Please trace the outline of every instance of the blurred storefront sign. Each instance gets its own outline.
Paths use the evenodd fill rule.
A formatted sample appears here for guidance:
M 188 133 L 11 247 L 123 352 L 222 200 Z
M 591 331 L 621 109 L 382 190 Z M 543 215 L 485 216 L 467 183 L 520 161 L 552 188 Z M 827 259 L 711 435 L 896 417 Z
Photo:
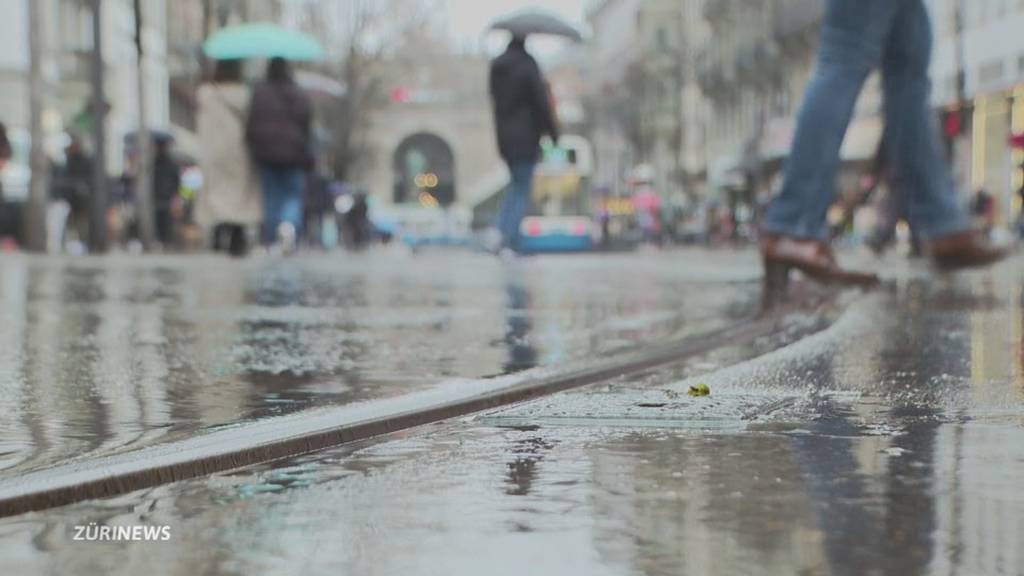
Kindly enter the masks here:
M 390 91 L 390 102 L 393 104 L 445 104 L 454 102 L 454 95 L 450 90 L 432 89 L 426 89 L 402 87 L 396 87 Z

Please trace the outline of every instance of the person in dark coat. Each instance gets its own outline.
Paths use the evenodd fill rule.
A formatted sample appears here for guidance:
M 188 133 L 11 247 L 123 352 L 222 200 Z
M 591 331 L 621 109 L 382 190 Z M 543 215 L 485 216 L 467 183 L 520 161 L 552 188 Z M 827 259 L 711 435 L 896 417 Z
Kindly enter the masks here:
M 990 236 L 995 226 L 996 216 L 996 205 L 994 197 L 983 188 L 981 188 L 976 191 L 972 202 L 971 211 L 977 225 L 987 236 Z
M 152 183 L 157 241 L 165 248 L 169 248 L 175 245 L 174 218 L 174 206 L 179 193 L 181 183 L 180 166 L 171 153 L 172 141 L 166 138 L 156 139 L 156 149 L 153 162 Z
M 1016 192 L 1018 200 L 1018 205 L 1022 207 L 1022 211 L 1018 212 L 1017 221 L 1017 228 L 1018 236 L 1022 239 L 1024 239 L 1024 180 Z M 1019 168 L 1022 174 L 1024 174 L 1024 164 L 1023 162 Z
M 0 243 L 5 242 L 9 242 L 10 237 L 16 237 L 18 234 L 18 223 L 20 219 L 13 205 L 4 202 L 4 197 L 5 193 L 2 181 L 0 181 Z M 13 150 L 10 142 L 8 138 L 6 126 L 0 121 L 0 170 L 2 170 L 11 159 L 13 155 Z
M 0 167 L 12 158 L 12 147 L 8 138 L 6 126 L 0 121 Z
M 74 232 L 78 241 L 85 242 L 88 237 L 89 213 L 93 182 L 93 158 L 87 154 L 79 137 L 73 134 L 65 150 L 65 156 L 66 160 L 63 166 L 55 167 L 53 180 L 54 194 L 57 199 L 66 201 L 70 210 L 68 218 L 67 231 Z
M 276 58 L 269 63 L 266 80 L 257 85 L 253 94 L 246 131 L 247 145 L 259 170 L 264 198 L 264 242 L 269 245 L 275 241 L 282 225 L 287 224 L 292 227 L 293 238 L 299 237 L 303 222 L 307 172 L 313 167 L 312 142 L 312 104 L 310 98 L 294 81 L 290 66 L 284 59 Z
M 511 174 L 511 186 L 506 194 L 498 216 L 498 227 L 502 235 L 504 247 L 513 250 L 520 248 L 520 224 L 529 211 L 532 194 L 532 181 L 536 165 L 541 157 L 540 139 L 546 134 L 557 142 L 559 134 L 549 90 L 536 61 L 526 50 L 524 36 L 515 36 L 504 53 L 492 62 L 490 73 L 490 92 L 493 102 L 499 152 L 509 167 Z
M 352 248 L 360 250 L 367 244 L 370 239 L 372 225 L 369 219 L 369 209 L 366 194 L 360 192 L 354 195 L 352 208 L 345 215 L 345 224 Z
M 0 121 L 0 170 L 11 160 L 13 153 L 11 144 L 8 138 L 6 126 Z M 0 200 L 3 200 L 3 194 L 2 183 L 0 183 Z

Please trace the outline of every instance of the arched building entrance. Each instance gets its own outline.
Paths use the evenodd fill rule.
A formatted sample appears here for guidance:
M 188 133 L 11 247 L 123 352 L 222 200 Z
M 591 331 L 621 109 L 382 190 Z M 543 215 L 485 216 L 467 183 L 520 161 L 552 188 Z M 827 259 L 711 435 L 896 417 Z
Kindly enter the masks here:
M 420 202 L 429 203 L 435 201 L 442 206 L 449 206 L 455 202 L 456 196 L 455 158 L 451 148 L 445 140 L 434 134 L 423 132 L 406 137 L 395 150 L 393 158 L 394 184 L 394 203 Z

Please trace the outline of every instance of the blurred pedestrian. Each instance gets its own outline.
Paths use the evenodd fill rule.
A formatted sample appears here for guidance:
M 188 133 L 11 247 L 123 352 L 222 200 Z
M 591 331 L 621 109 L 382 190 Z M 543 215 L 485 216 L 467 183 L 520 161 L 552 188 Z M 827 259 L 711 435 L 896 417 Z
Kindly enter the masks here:
M 986 235 L 990 235 L 995 226 L 996 216 L 996 205 L 994 197 L 984 188 L 979 188 L 975 193 L 972 203 L 972 214 L 974 218 L 976 226 L 983 231 Z
M 12 157 L 13 153 L 13 150 L 7 134 L 7 130 L 6 125 L 2 122 L 0 122 L 0 169 L 2 169 Z M 0 188 L 0 198 L 2 198 L 2 188 Z
M 932 46 L 932 30 L 924 0 L 827 0 L 818 67 L 806 95 L 780 195 L 772 202 L 765 220 L 761 248 L 765 264 L 767 287 L 783 284 L 792 267 L 819 281 L 864 284 L 877 282 L 874 274 L 846 271 L 838 265 L 830 246 L 826 215 L 832 200 L 841 144 L 863 84 L 874 69 L 881 68 L 885 101 L 887 151 L 894 192 L 907 195 L 907 215 L 937 265 L 949 269 L 989 264 L 1006 256 L 1004 251 L 994 248 L 983 235 L 973 230 L 963 206 L 958 201 L 951 172 L 942 152 L 930 112 L 928 71 Z
M 303 202 L 306 189 L 307 172 L 313 167 L 312 142 L 312 105 L 310 99 L 294 81 L 291 68 L 286 59 L 274 58 L 269 62 L 266 80 L 257 85 L 254 91 L 247 124 L 246 137 L 249 149 L 258 167 L 263 190 L 264 218 L 263 241 L 270 246 L 280 234 L 288 249 L 294 248 L 295 239 L 300 235 L 304 213 Z
M 308 174 L 304 203 L 304 241 L 306 245 L 315 248 L 325 248 L 329 245 L 327 239 L 329 230 L 325 223 L 334 217 L 334 204 L 330 189 L 330 179 L 314 170 Z
M 207 232 L 212 231 L 214 250 L 227 249 L 232 256 L 244 256 L 248 250 L 247 229 L 259 225 L 263 219 L 262 197 L 251 157 L 246 146 L 246 125 L 252 91 L 242 82 L 242 60 L 223 60 L 216 63 L 212 81 L 199 88 L 198 95 L 198 130 L 203 186 L 198 198 L 196 213 L 197 222 Z
M 0 179 L 0 248 L 4 248 L 12 246 L 14 242 L 13 237 L 17 236 L 18 229 L 17 223 L 19 219 L 12 208 L 14 207 L 4 201 L 4 191 L 2 181 Z M 5 124 L 0 121 L 0 170 L 1 172 L 13 156 L 13 150 L 7 134 L 7 130 Z
M 1018 209 L 1017 220 L 1017 231 L 1019 239 L 1024 239 L 1024 182 L 1023 180 L 1016 193 Z M 1024 173 L 1024 164 L 1022 164 L 1019 169 L 1023 175 Z
M 93 181 L 93 159 L 85 150 L 80 138 L 72 133 L 69 143 L 65 148 L 65 161 L 63 165 L 55 166 L 52 186 L 54 199 L 67 203 L 68 216 L 63 238 L 64 242 L 84 245 L 88 238 L 89 215 Z M 74 251 L 80 251 L 77 247 Z
M 353 197 L 353 203 L 351 207 L 345 215 L 344 221 L 345 229 L 351 247 L 356 250 L 360 250 L 365 247 L 371 238 L 372 226 L 369 217 L 369 209 L 366 194 L 362 192 L 356 192 Z
M 499 151 L 511 171 L 511 185 L 504 198 L 497 221 L 504 248 L 514 251 L 519 248 L 521 222 L 528 215 L 532 196 L 532 184 L 536 165 L 541 157 L 540 139 L 546 134 L 557 142 L 559 133 L 550 93 L 536 60 L 526 51 L 525 36 L 516 35 L 512 39 L 505 52 L 492 62 L 489 82 L 494 111 Z
M 4 168 L 11 159 L 13 155 L 13 150 L 8 137 L 6 125 L 2 122 L 0 122 L 0 171 Z M 2 181 L 0 181 L 0 201 L 2 201 L 4 196 L 4 191 L 2 185 Z
M 172 154 L 173 139 L 165 137 L 156 137 L 152 176 L 153 203 L 155 215 L 156 233 L 157 240 L 165 250 L 177 246 L 175 229 L 176 211 L 180 209 L 179 191 L 181 182 L 181 167 Z

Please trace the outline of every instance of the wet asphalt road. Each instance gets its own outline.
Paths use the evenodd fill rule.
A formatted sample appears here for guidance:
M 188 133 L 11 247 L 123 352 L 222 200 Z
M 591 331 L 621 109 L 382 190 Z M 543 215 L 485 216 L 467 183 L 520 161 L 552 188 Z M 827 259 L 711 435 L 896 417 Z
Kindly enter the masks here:
M 829 331 L 794 343 L 771 341 L 721 350 L 670 368 L 384 439 L 236 472 L 0 521 L 0 573 L 159 574 L 783 574 L 1024 575 L 1024 499 L 1019 488 L 1024 460 L 1024 268 L 1018 260 L 994 271 L 948 278 L 921 271 L 901 272 L 896 285 L 858 300 Z M 75 525 L 168 525 L 173 537 L 164 543 L 74 542 Z M 691 398 L 684 393 L 696 381 L 711 385 L 710 398 Z
M 393 397 L 458 379 L 476 379 L 607 354 L 656 340 L 700 333 L 753 313 L 757 301 L 756 260 L 746 253 L 545 257 L 505 265 L 489 256 L 458 252 L 426 252 L 413 256 L 397 250 L 359 254 L 312 255 L 288 260 L 258 258 L 240 262 L 216 257 L 119 257 L 77 260 L 0 256 L 0 479 L 78 458 L 95 457 L 185 437 L 196 432 L 306 409 Z

